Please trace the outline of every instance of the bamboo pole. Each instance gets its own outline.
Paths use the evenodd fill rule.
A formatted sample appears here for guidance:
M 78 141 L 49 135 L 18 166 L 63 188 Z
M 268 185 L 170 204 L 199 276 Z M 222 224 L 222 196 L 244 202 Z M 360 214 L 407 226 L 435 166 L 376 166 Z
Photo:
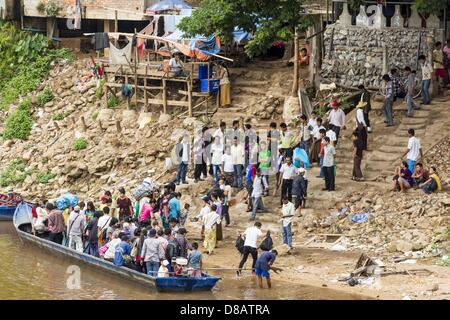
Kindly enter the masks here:
M 187 81 L 188 91 L 188 105 L 189 103 L 188 109 L 189 107 L 188 111 L 189 117 L 192 117 L 192 88 L 190 80 L 188 83 Z
M 84 116 L 82 116 L 81 119 L 82 124 L 83 128 L 83 131 L 87 131 L 87 127 Z
M 138 52 L 137 45 L 134 49 L 135 53 L 135 105 L 136 109 L 138 105 L 138 74 L 137 76 L 138 68 Z M 138 30 L 134 29 L 135 33 L 135 35 L 137 35 L 137 31 Z
M 166 79 L 164 79 L 162 80 L 163 84 L 163 94 L 162 92 L 163 96 L 163 106 L 164 114 L 167 114 L 167 94 Z

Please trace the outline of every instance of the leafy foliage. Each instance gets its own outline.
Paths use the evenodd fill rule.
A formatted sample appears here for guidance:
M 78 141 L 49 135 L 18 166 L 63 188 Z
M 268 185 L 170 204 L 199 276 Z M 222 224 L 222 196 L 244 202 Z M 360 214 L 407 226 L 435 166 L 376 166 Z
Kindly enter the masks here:
M 94 112 L 91 117 L 93 121 L 96 121 L 99 114 L 98 112 Z
M 253 34 L 253 39 L 247 44 L 245 48 L 247 55 L 252 56 L 264 53 L 272 44 L 276 40 L 288 41 L 294 38 L 294 29 L 298 27 L 300 31 L 304 30 L 311 24 L 311 20 L 307 16 L 303 14 L 304 10 L 302 8 L 303 0 L 202 0 L 200 9 L 193 12 L 192 16 L 184 18 L 178 26 L 187 36 L 194 36 L 198 34 L 209 35 L 214 33 L 220 37 L 222 42 L 230 42 L 232 38 L 232 33 L 236 27 L 240 28 Z
M 37 175 L 36 179 L 37 183 L 41 184 L 45 184 L 50 183 L 48 182 L 56 177 L 56 176 L 57 175 L 50 172 L 39 172 Z
M 20 160 L 14 160 L 8 164 L 0 173 L 0 187 L 7 187 L 15 184 L 24 182 L 26 178 L 31 172 L 27 170 L 25 164 Z
M 95 94 L 98 100 L 99 98 L 99 100 L 103 97 L 104 93 L 104 88 L 105 80 L 103 79 L 101 79 L 99 85 L 96 90 Z
M 46 87 L 37 97 L 39 107 L 44 107 L 45 104 L 52 101 L 55 97 L 49 87 Z
M 52 49 L 50 44 L 45 36 L 39 34 L 31 35 L 27 33 L 16 29 L 13 24 L 0 22 L 0 109 L 5 109 L 12 103 L 16 102 L 19 97 L 23 96 L 36 89 L 37 87 L 48 74 L 52 61 L 59 59 L 73 59 L 73 56 L 69 50 L 65 49 Z
M 49 17 L 56 17 L 58 14 L 62 9 L 59 5 L 57 1 L 53 0 L 48 0 L 47 4 L 42 1 L 40 1 L 36 7 L 37 11 L 42 14 L 44 14 Z
M 425 14 L 429 14 L 442 15 L 443 12 L 447 5 L 447 0 L 415 0 L 414 7 L 418 12 Z
M 73 146 L 76 151 L 79 151 L 87 148 L 88 143 L 87 139 L 83 138 L 80 138 L 76 139 Z
M 30 113 L 31 103 L 31 99 L 27 99 L 21 103 L 17 110 L 13 112 L 6 118 L 4 131 L 3 136 L 4 139 L 17 139 L 26 140 L 28 137 L 32 129 L 33 123 Z
M 108 108 L 112 109 L 116 107 L 120 104 L 120 100 L 119 99 L 116 95 L 112 95 L 108 100 L 107 105 Z

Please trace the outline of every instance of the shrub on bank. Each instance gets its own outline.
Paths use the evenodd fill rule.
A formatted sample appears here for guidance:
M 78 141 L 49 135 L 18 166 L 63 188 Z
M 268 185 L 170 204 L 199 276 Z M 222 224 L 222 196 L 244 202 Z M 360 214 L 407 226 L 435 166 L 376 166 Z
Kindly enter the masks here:
M 82 150 L 87 148 L 88 143 L 87 139 L 83 138 L 79 138 L 75 140 L 74 145 L 73 145 L 75 150 L 78 151 Z

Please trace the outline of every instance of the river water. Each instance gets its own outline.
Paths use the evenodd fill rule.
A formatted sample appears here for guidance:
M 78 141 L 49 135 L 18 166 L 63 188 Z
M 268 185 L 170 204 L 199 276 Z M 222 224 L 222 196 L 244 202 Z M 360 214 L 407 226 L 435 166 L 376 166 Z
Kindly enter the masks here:
M 239 279 L 232 273 L 221 274 L 222 279 L 212 292 L 188 293 L 159 293 L 153 289 L 147 289 L 134 283 L 109 275 L 104 271 L 97 271 L 88 266 L 80 264 L 81 278 L 80 289 L 69 289 L 66 282 L 70 276 L 68 272 L 70 266 L 74 264 L 73 260 L 50 254 L 29 243 L 23 243 L 17 235 L 11 222 L 0 222 L 0 251 L 3 255 L 0 259 L 0 299 L 80 299 L 113 300 L 124 299 L 128 300 L 139 299 L 159 300 L 182 299 L 281 299 L 357 299 L 357 296 L 337 293 L 330 289 L 295 285 L 290 286 L 285 283 L 279 283 L 275 281 L 271 290 L 256 288 L 254 280 L 251 276 L 243 276 Z

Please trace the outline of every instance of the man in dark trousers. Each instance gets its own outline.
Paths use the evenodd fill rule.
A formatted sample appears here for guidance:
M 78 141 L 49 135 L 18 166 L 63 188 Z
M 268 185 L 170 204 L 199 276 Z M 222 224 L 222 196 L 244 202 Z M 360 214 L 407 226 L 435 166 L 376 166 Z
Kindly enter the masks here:
M 303 175 L 304 174 L 306 170 L 304 168 L 300 168 L 298 173 L 299 174 L 295 176 L 293 180 L 292 193 L 293 198 L 295 198 L 294 201 L 295 209 L 300 213 L 303 201 L 306 197 L 306 188 L 307 190 L 306 181 Z
M 371 95 L 369 91 L 363 86 L 365 85 L 361 85 L 358 87 L 361 91 L 361 97 L 360 101 L 366 103 L 365 107 L 363 109 L 364 119 L 367 126 L 367 132 L 371 134 L 372 130 L 370 122 L 369 114 L 371 110 Z

